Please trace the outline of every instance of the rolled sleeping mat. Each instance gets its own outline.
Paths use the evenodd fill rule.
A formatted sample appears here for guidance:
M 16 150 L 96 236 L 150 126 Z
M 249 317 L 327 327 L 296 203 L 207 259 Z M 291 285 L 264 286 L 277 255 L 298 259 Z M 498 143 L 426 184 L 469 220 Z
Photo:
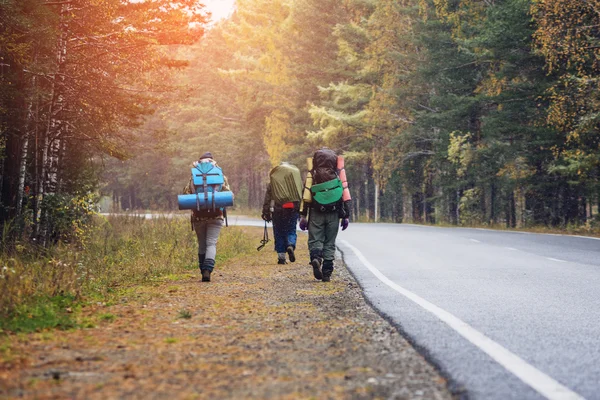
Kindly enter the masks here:
M 214 196 L 214 207 L 217 208 L 229 207 L 233 206 L 233 192 L 229 191 L 225 191 L 221 192 L 206 192 L 206 198 L 204 193 L 178 195 L 178 202 L 179 210 L 209 209 L 212 209 L 213 205 L 213 194 Z
M 303 191 L 302 199 L 304 203 L 311 203 L 312 199 L 312 196 L 310 188 L 312 187 L 313 183 L 312 168 L 313 170 L 313 158 L 311 157 L 307 159 L 307 166 L 308 172 L 306 177 L 305 184 Z
M 342 182 L 343 191 L 342 198 L 343 201 L 347 201 L 351 200 L 351 196 L 349 191 L 347 179 L 344 164 L 344 159 L 342 156 L 338 156 L 337 159 L 337 165 L 338 175 L 339 177 Z

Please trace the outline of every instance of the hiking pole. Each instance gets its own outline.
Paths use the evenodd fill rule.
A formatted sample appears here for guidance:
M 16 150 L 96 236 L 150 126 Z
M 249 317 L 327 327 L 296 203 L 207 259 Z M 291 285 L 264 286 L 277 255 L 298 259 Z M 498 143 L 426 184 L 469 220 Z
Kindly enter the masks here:
M 260 241 L 261 245 L 257 247 L 257 251 L 260 251 L 269 241 L 267 223 L 267 221 L 265 221 L 264 232 L 263 239 Z
M 226 208 L 224 208 L 223 211 L 223 213 L 225 220 L 226 227 L 228 227 L 228 223 L 227 214 Z

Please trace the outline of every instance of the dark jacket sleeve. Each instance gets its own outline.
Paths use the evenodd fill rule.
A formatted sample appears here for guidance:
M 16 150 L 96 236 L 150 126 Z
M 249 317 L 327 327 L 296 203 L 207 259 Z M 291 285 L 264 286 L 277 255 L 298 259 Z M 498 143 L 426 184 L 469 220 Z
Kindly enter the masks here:
M 350 216 L 351 205 L 351 201 L 349 200 L 343 202 L 339 214 L 338 214 L 340 218 L 349 218 Z
M 263 213 L 269 213 L 270 211 L 272 197 L 271 192 L 271 186 L 268 182 L 267 186 L 263 203 Z

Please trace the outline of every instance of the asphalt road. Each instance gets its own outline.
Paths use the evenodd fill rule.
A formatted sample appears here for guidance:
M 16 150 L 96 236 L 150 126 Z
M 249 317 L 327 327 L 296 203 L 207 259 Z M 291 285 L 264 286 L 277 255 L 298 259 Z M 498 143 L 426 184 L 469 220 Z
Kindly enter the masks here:
M 600 240 L 591 238 L 456 228 L 442 228 L 397 224 L 351 224 L 349 229 L 339 234 L 337 243 L 346 263 L 361 285 L 368 300 L 402 330 L 409 339 L 452 380 L 455 390 L 465 390 L 470 399 L 600 399 Z

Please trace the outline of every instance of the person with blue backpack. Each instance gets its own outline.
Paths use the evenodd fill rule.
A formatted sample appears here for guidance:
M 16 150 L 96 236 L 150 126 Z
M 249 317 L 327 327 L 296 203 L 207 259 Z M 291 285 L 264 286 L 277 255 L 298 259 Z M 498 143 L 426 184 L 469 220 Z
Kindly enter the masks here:
M 210 282 L 211 276 L 215 266 L 216 248 L 219 235 L 224 223 L 224 218 L 225 207 L 233 205 L 233 197 L 226 177 L 209 151 L 202 155 L 198 161 L 193 162 L 191 169 L 192 175 L 188 184 L 184 189 L 184 195 L 178 196 L 179 209 L 192 209 L 191 222 L 192 228 L 196 233 L 198 241 L 198 260 L 203 282 Z
M 299 226 L 303 231 L 308 229 L 308 244 L 311 264 L 315 278 L 324 282 L 329 282 L 334 269 L 335 249 L 335 243 L 340 226 L 344 230 L 349 226 L 350 204 L 351 199 L 345 172 L 343 157 L 337 155 L 332 149 L 323 148 L 316 151 L 312 158 L 307 159 L 308 171 L 305 182 L 300 211 L 301 216 Z

